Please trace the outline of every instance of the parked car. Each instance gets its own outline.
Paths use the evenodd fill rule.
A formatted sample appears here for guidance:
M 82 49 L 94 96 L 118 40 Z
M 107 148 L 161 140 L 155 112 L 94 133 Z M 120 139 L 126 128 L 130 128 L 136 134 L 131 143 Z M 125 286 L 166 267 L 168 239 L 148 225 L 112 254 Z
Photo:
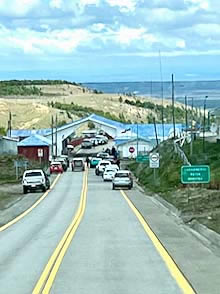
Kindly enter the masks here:
M 40 189 L 44 192 L 48 189 L 50 188 L 50 183 L 49 179 L 47 175 L 43 170 L 39 169 L 36 169 L 32 170 L 26 170 L 23 174 L 22 181 L 23 189 L 23 193 L 25 194 L 29 191 L 37 190 Z
M 114 164 L 109 164 L 111 165 L 107 165 L 103 173 L 102 178 L 103 176 L 103 181 L 112 181 L 113 177 L 114 179 L 115 174 L 119 169 L 119 167 L 118 166 Z
M 90 140 L 92 143 L 94 147 L 99 145 L 98 138 L 97 140 L 94 136 L 93 138 L 90 138 Z
M 96 137 L 95 137 L 98 141 L 98 143 L 99 145 L 108 143 L 108 138 L 106 136 L 100 135 L 96 135 Z
M 109 155 L 107 152 L 101 152 L 99 153 L 98 153 L 96 157 L 103 159 L 107 158 Z
M 126 188 L 131 189 L 133 186 L 133 178 L 132 180 L 131 172 L 128 170 L 120 170 L 116 172 L 112 181 L 112 187 L 113 191 L 116 187 L 128 187 Z
M 95 168 L 102 159 L 97 157 L 92 157 L 90 161 L 90 168 Z
M 65 158 L 61 157 L 57 157 L 55 160 L 56 162 L 60 162 L 63 168 L 63 171 L 66 171 L 68 167 L 68 164 Z
M 105 160 L 109 160 L 111 163 L 112 164 L 116 164 L 117 160 L 116 158 L 115 160 L 115 157 L 111 155 L 108 155 L 105 159 Z
M 96 165 L 95 174 L 98 175 L 99 175 L 103 173 L 106 166 L 111 164 L 111 162 L 106 160 L 101 160 L 97 166 Z
M 67 167 L 69 167 L 69 159 L 68 155 L 61 155 L 58 157 L 65 159 L 66 163 L 67 163 Z
M 85 169 L 85 163 L 83 158 L 74 158 L 71 163 L 71 167 L 72 171 L 84 171 Z
M 84 139 L 81 144 L 81 148 L 86 148 L 91 149 L 93 146 L 93 144 L 90 139 Z
M 54 162 L 56 161 L 52 162 L 51 162 L 50 167 L 50 171 L 51 175 L 53 173 L 63 173 L 63 171 L 64 171 L 61 163 L 59 162 Z

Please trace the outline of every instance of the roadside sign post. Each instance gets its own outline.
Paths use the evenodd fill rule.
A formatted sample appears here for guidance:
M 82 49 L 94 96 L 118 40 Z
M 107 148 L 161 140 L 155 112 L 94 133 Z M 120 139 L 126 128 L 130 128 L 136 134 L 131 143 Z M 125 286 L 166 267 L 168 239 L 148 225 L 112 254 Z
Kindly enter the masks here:
M 194 165 L 190 166 L 182 166 L 181 169 L 181 182 L 184 184 L 203 183 L 209 183 L 210 181 L 210 167 L 207 165 Z M 188 184 L 187 202 L 189 203 L 189 186 Z
M 14 164 L 16 176 L 17 181 L 19 177 L 19 168 L 22 168 L 23 167 L 26 171 L 28 167 L 28 161 L 16 160 L 15 159 Z
M 210 181 L 210 167 L 207 165 L 194 165 L 190 166 L 182 166 L 181 169 L 181 182 L 184 184 L 203 183 L 209 183 Z
M 141 155 L 139 154 L 136 158 L 136 162 L 141 163 L 145 163 L 149 161 L 149 156 L 146 154 Z
M 149 156 L 149 167 L 152 168 L 153 168 L 154 172 L 153 170 L 154 176 L 154 184 L 156 184 L 156 169 L 159 168 L 159 160 L 160 158 L 159 153 L 152 152 L 154 153 L 150 153 Z
M 43 149 L 41 148 L 39 149 L 38 150 L 38 156 L 40 163 L 41 166 L 41 160 L 43 156 Z
M 135 152 L 135 148 L 132 146 L 130 146 L 129 149 L 129 151 L 131 155 Z

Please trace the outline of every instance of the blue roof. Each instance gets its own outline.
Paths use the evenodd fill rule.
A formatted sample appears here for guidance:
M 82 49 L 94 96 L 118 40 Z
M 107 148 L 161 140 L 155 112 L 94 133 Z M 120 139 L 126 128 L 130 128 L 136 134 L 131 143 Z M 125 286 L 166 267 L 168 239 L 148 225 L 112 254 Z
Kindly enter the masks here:
M 72 125 L 73 126 L 82 122 L 82 123 L 91 119 L 92 120 L 105 124 L 114 128 L 118 130 L 118 135 L 124 131 L 122 130 L 126 130 L 130 129 L 131 133 L 129 137 L 135 136 L 137 134 L 137 130 L 139 136 L 147 139 L 156 137 L 155 133 L 154 124 L 127 124 L 112 120 L 95 114 L 92 114 L 87 117 L 82 118 L 64 125 L 58 128 L 58 132 Z M 12 130 L 11 137 L 27 137 L 35 135 L 47 136 L 51 134 L 51 128 L 46 129 L 32 130 Z M 173 124 L 164 124 L 164 137 L 168 137 L 173 130 Z M 163 136 L 163 124 L 156 124 L 157 134 L 158 138 Z M 185 125 L 181 124 L 176 124 L 175 127 L 177 133 L 182 131 Z
M 155 133 L 155 129 L 154 124 L 127 124 L 126 127 L 126 129 L 131 129 L 131 132 L 135 134 L 139 133 L 138 134 L 138 135 L 145 138 L 154 137 L 156 136 Z M 164 124 L 164 137 L 167 137 L 173 130 L 173 124 Z M 163 125 L 161 124 L 156 124 L 157 135 L 159 137 L 163 137 Z M 183 125 L 181 124 L 176 124 L 175 127 L 176 131 L 180 131 L 181 132 L 183 128 Z
M 51 131 L 51 129 L 49 128 L 47 129 L 37 129 L 39 130 L 31 129 L 27 129 L 15 130 L 11 130 L 11 137 L 27 137 L 35 135 L 35 134 L 43 136 L 48 135 Z
M 91 119 L 93 119 L 101 122 L 114 127 L 117 128 L 125 128 L 126 124 L 116 121 L 109 119 L 106 118 L 95 114 L 92 114 L 88 117 Z
M 33 135 L 29 137 L 24 139 L 17 144 L 17 146 L 21 147 L 28 146 L 47 146 L 51 145 L 51 141 L 46 138 L 42 136 L 38 135 Z
M 121 142 L 116 142 L 116 145 L 119 146 L 129 143 L 136 142 L 137 140 L 137 138 L 132 138 L 128 139 L 121 139 Z M 153 145 L 153 143 L 151 142 L 152 141 L 142 137 L 138 137 L 138 142 L 142 142 L 140 141 L 144 142 L 149 143 Z

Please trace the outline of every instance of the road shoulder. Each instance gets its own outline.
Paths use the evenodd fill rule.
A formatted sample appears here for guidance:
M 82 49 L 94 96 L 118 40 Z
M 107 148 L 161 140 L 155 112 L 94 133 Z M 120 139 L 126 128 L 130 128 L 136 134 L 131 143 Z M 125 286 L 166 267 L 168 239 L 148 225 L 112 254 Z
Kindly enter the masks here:
M 187 226 L 175 212 L 166 207 L 154 197 L 148 196 L 135 185 L 134 189 L 130 191 L 126 191 L 129 198 L 140 212 L 164 246 L 173 258 L 181 270 L 199 294 L 219 294 L 220 284 L 219 278 L 220 266 L 220 257 L 210 248 L 203 243 L 199 237 L 192 233 L 192 229 Z

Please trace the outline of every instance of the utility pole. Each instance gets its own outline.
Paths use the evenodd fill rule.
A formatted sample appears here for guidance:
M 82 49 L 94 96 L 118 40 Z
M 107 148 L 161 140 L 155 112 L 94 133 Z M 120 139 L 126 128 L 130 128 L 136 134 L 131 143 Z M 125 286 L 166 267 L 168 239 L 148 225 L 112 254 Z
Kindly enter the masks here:
M 152 80 L 151 78 L 150 87 L 150 95 L 152 99 Z
M 175 123 L 175 115 L 174 100 L 174 76 L 172 73 L 172 111 L 173 121 L 174 135 L 174 139 L 176 138 Z
M 53 114 L 52 116 L 51 122 L 51 126 L 52 140 L 52 160 L 54 157 L 54 134 L 53 136 L 54 123 Z
M 11 137 L 12 125 L 12 119 L 11 110 L 9 113 L 8 127 L 8 133 L 9 137 Z
M 208 131 L 210 131 L 210 111 L 208 111 Z
M 155 133 L 157 146 L 158 148 L 158 144 L 159 145 L 157 132 L 156 125 L 155 117 L 154 116 L 153 120 Z
M 57 120 L 57 116 L 56 114 L 55 128 L 55 149 L 56 147 L 55 152 L 56 158 L 57 156 L 57 127 L 58 121 Z
M 162 107 L 161 114 L 162 126 L 163 142 L 164 140 L 164 135 L 165 137 L 164 132 L 164 103 L 163 99 L 164 101 L 163 92 L 164 92 L 163 89 L 163 81 L 162 68 L 161 55 L 159 50 L 160 67 L 160 71 L 161 83 L 161 101 Z
M 206 117 L 205 113 L 206 109 L 206 101 L 208 97 L 209 96 L 205 96 L 204 103 L 204 107 L 203 111 L 204 109 L 203 116 L 203 153 L 205 153 L 205 128 L 206 120 L 205 122 Z
M 193 134 L 193 121 L 194 115 L 193 117 L 194 106 L 194 102 L 193 97 L 191 97 L 192 101 L 191 108 L 191 135 L 190 150 L 190 155 L 194 154 L 193 153 L 193 139 L 194 141 Z
M 188 119 L 187 106 L 187 96 L 185 96 L 185 119 L 186 131 L 187 133 L 188 125 Z
M 138 157 L 139 147 L 139 141 L 138 143 L 139 137 L 139 133 L 138 135 L 139 132 L 138 123 L 137 121 L 137 155 Z

